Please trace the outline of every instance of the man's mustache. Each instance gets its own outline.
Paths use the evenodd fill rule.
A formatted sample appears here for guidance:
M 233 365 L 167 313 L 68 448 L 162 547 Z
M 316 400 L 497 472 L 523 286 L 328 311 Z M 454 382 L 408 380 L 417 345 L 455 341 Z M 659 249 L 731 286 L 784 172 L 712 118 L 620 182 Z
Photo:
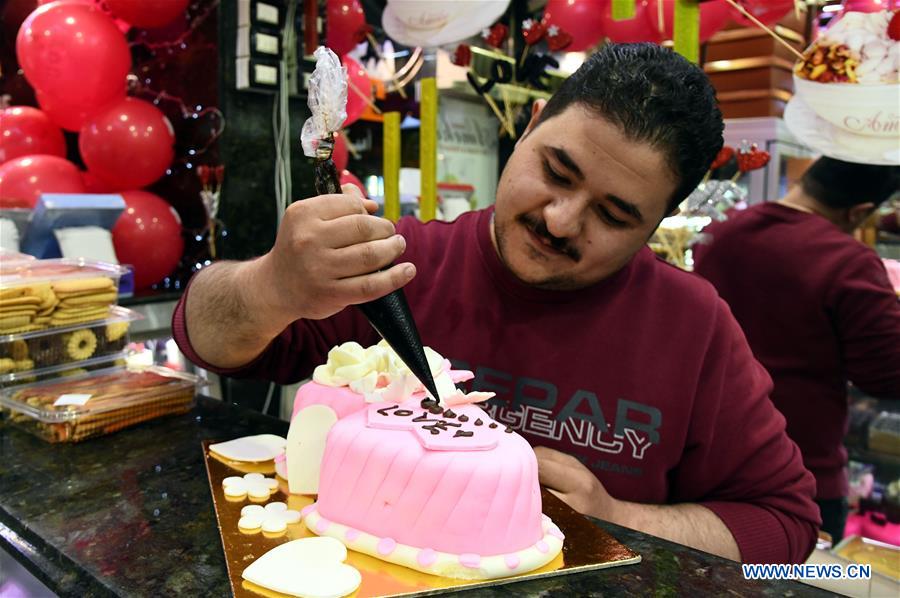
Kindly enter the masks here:
M 556 237 L 549 232 L 545 222 L 534 217 L 528 214 L 523 214 L 517 217 L 517 220 L 531 230 L 537 236 L 548 241 L 552 248 L 561 252 L 576 262 L 580 261 L 581 255 L 577 248 L 573 247 L 565 238 Z

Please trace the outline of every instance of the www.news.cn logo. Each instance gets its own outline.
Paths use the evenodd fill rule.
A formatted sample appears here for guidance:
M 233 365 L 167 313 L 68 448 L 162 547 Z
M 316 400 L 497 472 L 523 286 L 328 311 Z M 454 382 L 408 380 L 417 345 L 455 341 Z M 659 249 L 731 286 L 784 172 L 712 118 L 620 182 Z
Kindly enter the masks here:
M 827 579 L 871 579 L 871 566 L 866 564 L 849 564 L 845 566 L 840 564 L 802 564 L 798 565 L 782 564 L 742 564 L 744 578 L 750 580 L 772 580 L 777 579 L 800 580 Z

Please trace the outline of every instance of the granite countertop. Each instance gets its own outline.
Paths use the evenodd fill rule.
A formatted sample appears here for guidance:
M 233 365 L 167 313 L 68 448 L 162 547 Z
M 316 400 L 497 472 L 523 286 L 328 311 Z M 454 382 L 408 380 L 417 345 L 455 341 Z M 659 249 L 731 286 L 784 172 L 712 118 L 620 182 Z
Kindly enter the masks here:
M 224 440 L 250 434 L 271 433 L 286 435 L 287 423 L 204 397 L 190 414 L 152 422 L 105 437 L 71 445 L 51 445 L 4 422 L 0 428 L 0 545 L 50 588 L 62 596 L 226 596 L 231 594 L 201 449 L 202 439 Z M 598 524 L 644 558 L 640 564 L 466 592 L 472 596 L 570 595 L 665 596 L 700 595 L 763 596 L 802 596 L 827 595 L 817 589 L 793 582 L 745 582 L 738 564 L 598 520 Z

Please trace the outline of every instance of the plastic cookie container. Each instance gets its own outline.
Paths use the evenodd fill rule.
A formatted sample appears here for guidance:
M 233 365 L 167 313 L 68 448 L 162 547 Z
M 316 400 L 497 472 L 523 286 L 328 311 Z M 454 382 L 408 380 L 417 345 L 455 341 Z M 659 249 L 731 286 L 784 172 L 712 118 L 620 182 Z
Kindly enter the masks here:
M 157 366 L 108 369 L 0 390 L 0 405 L 8 409 L 10 422 L 52 443 L 76 442 L 111 433 L 137 424 L 164 416 L 185 413 L 193 407 L 197 389 L 201 382 L 200 377 Z

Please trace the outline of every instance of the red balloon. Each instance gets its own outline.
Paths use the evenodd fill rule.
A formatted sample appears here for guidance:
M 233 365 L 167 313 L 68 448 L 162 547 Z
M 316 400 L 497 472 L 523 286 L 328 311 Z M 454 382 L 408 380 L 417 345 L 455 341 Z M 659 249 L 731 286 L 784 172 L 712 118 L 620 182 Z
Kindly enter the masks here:
M 41 109 L 53 123 L 65 130 L 73 132 L 78 132 L 89 118 L 103 109 L 110 104 L 121 99 L 115 97 L 100 103 L 92 103 L 84 105 L 78 104 L 71 104 L 64 99 L 60 99 L 55 96 L 47 94 L 39 90 L 35 90 L 36 99 Z M 124 86 L 120 97 L 124 97 Z
M 544 11 L 543 21 L 548 25 L 555 25 L 571 36 L 572 41 L 565 51 L 582 51 L 594 46 L 602 39 L 604 32 L 604 23 L 601 4 L 598 0 L 549 0 Z
M 0 111 L 0 165 L 14 158 L 28 155 L 41 154 L 65 157 L 66 153 L 66 146 L 64 138 L 59 128 L 53 124 L 46 114 L 35 108 L 24 106 L 14 106 Z
M 606 0 L 601 9 L 603 31 L 610 40 L 620 43 L 642 42 L 647 41 L 657 43 L 661 42 L 662 38 L 658 30 L 652 27 L 646 14 L 648 7 L 648 0 L 638 0 L 634 18 L 620 21 L 612 19 L 611 8 L 611 3 Z
M 104 181 L 88 171 L 81 171 L 81 175 L 84 186 L 87 193 L 95 193 L 99 194 L 116 193 L 123 191 L 123 189 L 110 184 Z
M 341 185 L 352 184 L 358 187 L 361 191 L 364 197 L 368 197 L 366 189 L 362 182 L 353 174 L 349 170 L 344 169 L 340 175 L 339 181 Z
M 794 8 L 794 0 L 737 0 L 745 10 L 766 25 L 772 25 L 778 21 Z M 757 27 L 754 23 L 748 19 L 738 10 L 732 7 L 731 9 L 732 19 L 740 25 L 750 27 Z
M 188 4 L 188 0 L 106 0 L 106 4 L 112 14 L 136 27 L 147 28 L 154 28 L 167 25 L 173 21 L 181 15 L 183 17 Z
M 84 106 L 101 103 L 121 93 L 131 64 L 131 55 L 124 37 L 109 17 L 93 5 L 76 3 L 54 2 L 37 8 L 25 21 L 18 32 L 16 47 L 17 57 L 27 79 L 35 88 L 48 95 L 65 99 L 67 103 Z
M 349 161 L 349 151 L 343 134 L 337 134 L 336 136 L 332 153 L 332 159 L 338 171 L 342 171 L 346 169 Z
M 120 19 L 115 18 L 106 6 L 103 0 L 38 0 L 38 7 L 55 1 L 65 3 L 89 4 L 94 6 L 111 18 L 112 18 L 117 28 L 124 34 L 130 30 L 131 26 L 130 24 Z
M 357 45 L 356 36 L 365 26 L 365 16 L 362 8 L 357 0 L 327 0 L 326 17 L 326 44 L 336 55 L 341 56 L 352 50 Z
M 161 280 L 175 269 L 182 255 L 184 247 L 181 222 L 174 208 L 159 196 L 145 191 L 135 190 L 121 193 L 127 207 L 117 221 L 112 231 L 113 243 L 118 260 L 124 264 L 131 264 L 134 268 L 136 289 L 146 288 Z
M 174 131 L 170 122 L 160 110 L 150 103 L 136 98 L 126 97 L 89 119 L 82 128 L 79 138 L 79 146 L 82 158 L 90 171 L 105 182 L 121 188 L 140 188 L 150 184 L 162 176 L 174 157 Z
M 348 80 L 347 103 L 346 109 L 347 113 L 347 118 L 343 124 L 346 127 L 358 120 L 368 106 L 366 99 L 372 102 L 373 94 L 371 81 L 364 67 L 355 59 L 348 55 L 344 55 L 342 61 L 348 72 Z
M 699 37 L 700 41 L 706 41 L 725 26 L 732 14 L 732 6 L 723 0 L 712 0 L 700 4 L 700 26 Z M 670 0 L 649 0 L 646 12 L 650 25 L 654 30 L 659 31 L 658 5 L 661 1 L 663 5 L 663 30 L 665 39 L 672 39 L 674 28 L 674 2 Z
M 84 193 L 85 189 L 79 171 L 75 165 L 61 157 L 41 154 L 16 158 L 0 165 L 0 207 L 22 207 L 33 208 L 42 193 Z

